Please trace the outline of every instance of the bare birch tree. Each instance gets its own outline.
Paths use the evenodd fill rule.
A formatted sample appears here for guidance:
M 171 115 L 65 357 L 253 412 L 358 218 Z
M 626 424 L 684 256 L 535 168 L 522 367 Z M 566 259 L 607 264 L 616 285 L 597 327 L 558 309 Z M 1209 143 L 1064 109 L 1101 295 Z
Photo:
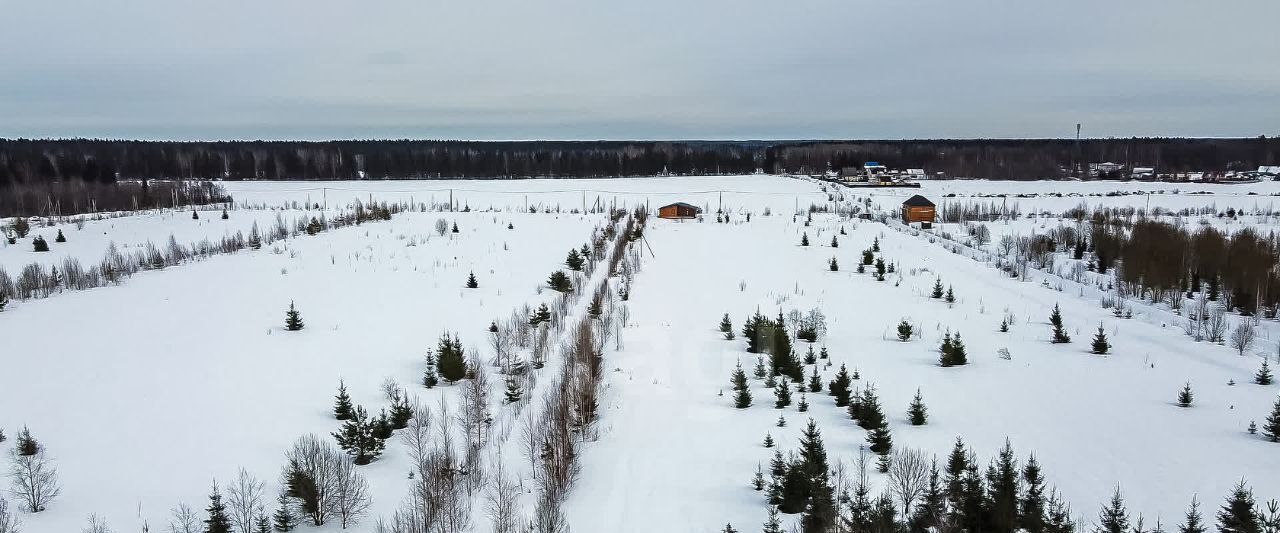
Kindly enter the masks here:
M 228 488 L 228 510 L 233 523 L 239 532 L 248 532 L 252 531 L 254 520 L 257 514 L 257 509 L 262 507 L 264 483 L 256 478 L 245 469 L 241 468 L 236 479 Z
M 26 511 L 34 513 L 43 511 L 51 501 L 60 494 L 61 489 L 56 468 L 51 460 L 46 455 L 43 449 L 39 449 L 35 455 L 26 455 L 12 454 L 9 473 L 13 483 L 11 492 L 22 504 Z

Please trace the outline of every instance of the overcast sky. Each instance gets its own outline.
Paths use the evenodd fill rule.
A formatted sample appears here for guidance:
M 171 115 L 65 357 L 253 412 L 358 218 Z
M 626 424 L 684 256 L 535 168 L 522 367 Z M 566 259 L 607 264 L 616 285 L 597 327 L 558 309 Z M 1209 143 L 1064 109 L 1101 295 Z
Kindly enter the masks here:
M 365 0 L 224 0 L 213 2 L 162 0 L 6 0 L 0 8 L 0 137 L 80 136 L 158 139 L 303 138 L 604 139 L 771 139 L 798 138 L 1069 137 L 1081 121 L 1086 136 L 1248 136 L 1280 134 L 1280 0 L 931 0 Z

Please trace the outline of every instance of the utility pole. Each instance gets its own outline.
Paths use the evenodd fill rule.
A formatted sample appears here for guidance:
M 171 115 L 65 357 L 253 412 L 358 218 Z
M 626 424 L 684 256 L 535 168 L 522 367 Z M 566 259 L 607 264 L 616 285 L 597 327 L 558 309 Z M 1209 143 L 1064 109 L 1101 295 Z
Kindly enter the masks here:
M 1081 158 L 1080 147 L 1081 123 L 1077 123 L 1076 128 L 1075 153 L 1073 158 L 1074 164 L 1073 172 L 1075 177 L 1079 177 L 1081 164 L 1080 159 Z

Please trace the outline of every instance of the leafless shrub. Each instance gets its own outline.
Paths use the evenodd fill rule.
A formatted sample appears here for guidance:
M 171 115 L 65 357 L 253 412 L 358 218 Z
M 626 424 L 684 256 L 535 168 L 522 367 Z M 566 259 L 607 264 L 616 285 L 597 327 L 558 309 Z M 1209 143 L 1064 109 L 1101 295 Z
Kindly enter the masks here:
M 492 532 L 497 533 L 516 533 L 520 531 L 519 521 L 521 514 L 518 497 L 520 492 L 518 483 L 505 473 L 502 467 L 503 463 L 500 456 L 493 461 L 498 466 L 491 479 L 486 496 L 486 512 L 492 524 Z
M 356 465 L 349 457 L 344 456 L 335 465 L 334 502 L 334 511 L 338 517 L 341 527 L 345 529 L 354 524 L 367 513 L 372 502 L 369 493 L 369 486 L 363 475 L 357 471 Z M 249 531 L 247 528 L 240 531 Z
M 1231 334 L 1231 346 L 1236 349 L 1239 355 L 1243 356 L 1247 350 L 1251 347 L 1256 337 L 1256 328 L 1253 321 L 1248 316 L 1240 319 Z
M 180 502 L 177 507 L 171 509 L 171 516 L 168 526 L 169 533 L 200 533 L 204 530 L 201 525 L 201 521 L 196 512 L 185 504 Z
M 1225 312 L 1221 309 L 1216 308 L 1211 311 L 1205 324 L 1206 339 L 1211 342 L 1218 343 L 1224 342 L 1226 333 L 1228 327 Z
M 107 524 L 104 518 L 96 514 L 91 514 L 87 519 L 87 523 L 85 527 L 81 529 L 81 533 L 113 533 L 113 531 Z

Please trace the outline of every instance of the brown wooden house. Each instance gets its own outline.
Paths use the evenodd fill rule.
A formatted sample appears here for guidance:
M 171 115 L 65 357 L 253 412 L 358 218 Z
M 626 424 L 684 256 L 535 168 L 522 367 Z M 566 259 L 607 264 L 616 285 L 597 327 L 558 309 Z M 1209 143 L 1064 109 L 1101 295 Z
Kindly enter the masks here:
M 702 210 L 696 206 L 682 202 L 677 202 L 659 208 L 658 214 L 659 218 L 670 219 L 688 219 L 695 218 Z
M 902 203 L 902 219 L 904 223 L 909 224 L 919 222 L 925 228 L 930 228 L 935 219 L 935 204 L 926 198 L 920 195 L 914 195 Z

